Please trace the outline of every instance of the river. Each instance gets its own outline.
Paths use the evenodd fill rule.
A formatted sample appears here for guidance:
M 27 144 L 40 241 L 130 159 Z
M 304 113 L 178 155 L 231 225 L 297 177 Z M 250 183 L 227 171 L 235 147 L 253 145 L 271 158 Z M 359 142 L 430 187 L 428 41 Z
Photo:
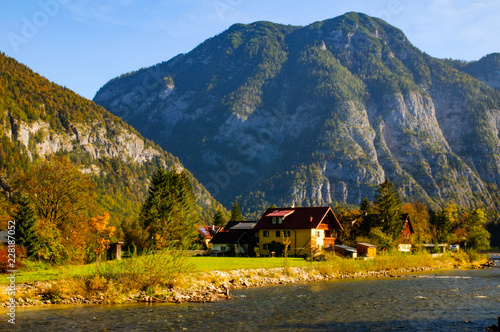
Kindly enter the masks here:
M 482 270 L 454 270 L 392 278 L 335 280 L 323 282 L 274 286 L 236 290 L 232 292 L 233 300 L 212 303 L 164 304 L 89 305 L 17 308 L 16 325 L 18 331 L 186 331 L 382 331 L 485 331 L 485 327 L 497 322 L 497 318 L 500 314 L 500 267 Z M 4 317 L 0 322 L 0 330 L 7 330 L 11 327 L 4 312 L 0 310 Z

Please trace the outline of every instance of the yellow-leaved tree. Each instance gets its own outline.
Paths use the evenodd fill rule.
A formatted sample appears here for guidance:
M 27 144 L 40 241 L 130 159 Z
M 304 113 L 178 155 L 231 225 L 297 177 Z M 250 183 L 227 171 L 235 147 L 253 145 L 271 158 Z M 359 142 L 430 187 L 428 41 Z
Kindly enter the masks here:
M 115 234 L 116 228 L 109 225 L 110 217 L 109 213 L 105 212 L 103 215 L 99 215 L 95 217 L 90 219 L 89 223 L 92 231 L 94 233 L 95 239 L 93 244 L 95 245 L 94 252 L 96 255 L 96 260 L 98 269 L 99 269 L 99 265 L 102 259 L 102 255 L 110 246 L 110 241 L 111 237 Z

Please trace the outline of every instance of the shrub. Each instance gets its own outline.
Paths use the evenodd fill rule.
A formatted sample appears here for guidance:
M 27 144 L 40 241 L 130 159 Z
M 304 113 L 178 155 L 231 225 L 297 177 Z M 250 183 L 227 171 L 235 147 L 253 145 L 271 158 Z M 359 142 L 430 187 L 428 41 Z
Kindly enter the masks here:
M 26 249 L 23 247 L 12 247 L 4 246 L 0 248 L 0 273 L 7 273 L 8 270 L 16 270 L 24 266 L 22 261 L 26 256 Z M 15 258 L 15 265 L 11 267 L 12 259 Z M 14 254 L 14 256 L 11 255 Z
M 109 262 L 103 266 L 101 270 L 96 273 L 99 276 L 112 281 L 123 286 L 124 289 L 133 290 L 146 290 L 151 287 L 160 286 L 166 286 L 170 287 L 174 285 L 178 277 L 190 271 L 193 268 L 186 262 L 186 258 L 182 252 L 171 250 L 163 250 L 158 252 L 148 253 L 141 256 L 135 254 L 130 258 L 117 261 Z

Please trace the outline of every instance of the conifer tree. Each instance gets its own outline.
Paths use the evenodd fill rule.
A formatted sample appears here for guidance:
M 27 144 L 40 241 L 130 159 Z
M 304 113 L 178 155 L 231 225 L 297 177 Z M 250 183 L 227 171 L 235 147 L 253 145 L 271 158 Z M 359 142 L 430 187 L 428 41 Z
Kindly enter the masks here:
M 371 203 L 367 198 L 366 195 L 365 197 L 361 203 L 360 206 L 360 211 L 363 211 L 369 214 L 373 213 L 373 209 Z
M 231 216 L 230 220 L 233 221 L 245 221 L 245 220 L 239 208 L 237 201 L 235 201 L 232 207 Z
M 448 243 L 454 240 L 453 226 L 458 218 L 458 207 L 453 203 L 446 206 L 440 210 L 436 213 L 432 212 L 430 214 L 430 222 L 434 228 L 434 241 L 441 243 Z
M 30 203 L 29 198 L 23 196 L 20 201 L 18 207 L 17 211 L 14 217 L 16 224 L 16 244 L 26 247 L 28 257 L 34 256 L 37 252 L 38 246 L 37 240 L 34 228 L 36 223 L 36 219 L 35 214 L 31 207 Z
M 217 209 L 217 211 L 215 215 L 214 216 L 212 223 L 213 225 L 218 226 L 224 227 L 226 223 L 225 217 L 221 210 L 219 209 Z
M 148 230 L 150 237 L 149 245 L 156 249 L 160 249 L 169 247 L 182 248 L 189 247 L 193 242 L 196 236 L 196 232 L 195 225 L 199 223 L 199 217 L 196 211 L 195 195 L 188 176 L 185 172 L 177 173 L 174 169 L 168 172 L 160 168 L 153 177 L 149 189 L 147 198 L 141 209 L 140 220 L 141 225 Z
M 394 241 L 401 232 L 403 224 L 400 215 L 400 208 L 402 204 L 402 201 L 393 184 L 387 179 L 379 185 L 378 191 L 375 197 L 375 209 L 378 214 L 377 221 L 377 226 L 381 226 L 384 233 L 391 237 Z

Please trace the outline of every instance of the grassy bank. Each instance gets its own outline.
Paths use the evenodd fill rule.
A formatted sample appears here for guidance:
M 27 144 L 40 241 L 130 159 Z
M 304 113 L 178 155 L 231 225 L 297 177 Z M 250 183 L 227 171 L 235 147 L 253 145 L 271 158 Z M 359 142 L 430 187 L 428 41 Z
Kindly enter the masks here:
M 229 289 L 274 284 L 352 277 L 380 276 L 436 269 L 469 268 L 477 266 L 486 259 L 475 254 L 469 255 L 463 252 L 434 257 L 425 253 L 409 255 L 397 253 L 382 255 L 370 260 L 357 260 L 332 257 L 324 261 L 311 263 L 299 258 L 242 258 L 220 257 L 186 257 L 174 252 L 163 253 L 103 263 L 98 268 L 96 264 L 53 268 L 48 266 L 28 265 L 26 269 L 17 273 L 16 280 L 18 287 L 17 299 L 20 304 L 85 303 L 121 303 L 137 301 L 163 301 L 174 302 L 195 301 L 199 302 L 216 300 L 221 297 L 227 297 Z M 1 291 L 0 302 L 4 303 L 8 300 L 6 292 Z M 5 289 L 8 280 L 4 276 L 1 281 L 4 285 L 0 286 Z
M 229 257 L 210 257 L 199 256 L 195 257 L 185 257 L 185 265 L 189 266 L 188 270 L 192 272 L 201 272 L 214 270 L 227 271 L 240 269 L 277 268 L 285 266 L 285 259 L 281 257 L 275 258 L 251 258 Z M 19 283 L 28 283 L 44 281 L 55 281 L 63 279 L 67 279 L 92 276 L 98 273 L 96 263 L 81 265 L 53 266 L 48 264 L 39 264 L 32 262 L 26 262 L 26 267 L 18 271 L 16 275 L 16 281 Z M 302 267 L 312 264 L 301 258 L 288 258 L 287 262 L 290 267 Z M 114 265 L 114 261 L 102 263 L 101 269 L 105 270 Z M 0 278 L 0 285 L 5 284 L 9 282 L 6 278 Z

